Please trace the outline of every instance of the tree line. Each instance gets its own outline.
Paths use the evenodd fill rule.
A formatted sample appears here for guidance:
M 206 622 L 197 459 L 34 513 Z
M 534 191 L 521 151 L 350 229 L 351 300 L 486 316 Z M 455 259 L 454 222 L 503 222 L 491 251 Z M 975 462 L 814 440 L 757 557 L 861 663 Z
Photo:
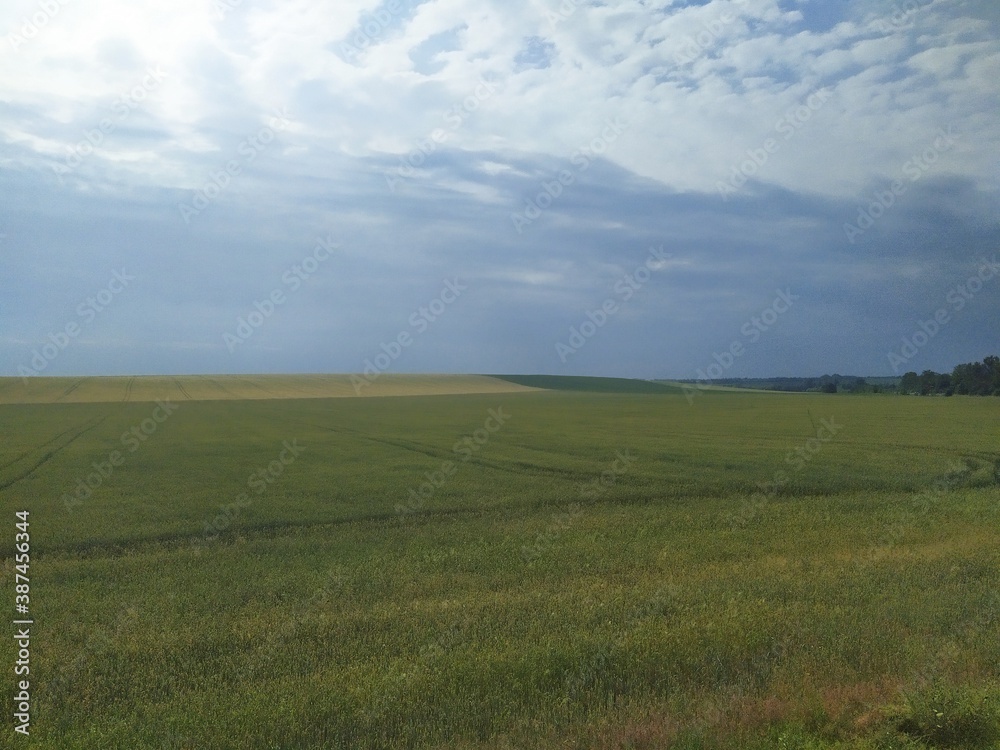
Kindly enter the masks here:
M 937 373 L 928 369 L 919 374 L 912 371 L 905 373 L 900 380 L 899 392 L 904 394 L 925 395 L 989 395 L 1000 396 L 1000 357 L 990 355 L 981 362 L 964 363 L 956 366 L 951 373 Z
M 906 395 L 989 395 L 1000 396 L 1000 357 L 990 355 L 981 362 L 964 363 L 956 366 L 951 373 L 938 373 L 928 369 L 919 374 L 912 371 L 901 376 L 877 377 L 863 377 L 835 374 L 828 374 L 818 377 L 791 377 L 714 379 L 709 381 L 714 385 L 777 391 L 866 394 L 895 393 Z M 682 382 L 698 383 L 697 379 Z

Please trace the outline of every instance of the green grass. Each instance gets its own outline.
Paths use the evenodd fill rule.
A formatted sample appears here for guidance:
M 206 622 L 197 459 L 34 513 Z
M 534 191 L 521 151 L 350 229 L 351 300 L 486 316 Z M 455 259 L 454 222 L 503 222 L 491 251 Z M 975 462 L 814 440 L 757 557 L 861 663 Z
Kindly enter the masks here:
M 0 740 L 7 747 L 89 748 L 874 748 L 994 747 L 1000 694 L 1000 546 L 1000 400 L 712 393 L 688 403 L 682 394 L 531 392 L 389 398 L 185 402 L 130 454 L 121 435 L 151 417 L 152 402 L 0 405 L 0 498 L 10 525 L 3 538 L 5 580 L 12 581 L 13 511 L 31 510 L 33 735 L 29 744 L 8 729 Z M 125 458 L 89 497 L 67 510 L 62 496 L 115 449 Z M 305 449 L 260 494 L 247 481 L 279 457 L 285 440 Z M 13 695 L 13 643 L 3 639 L 3 695 Z M 827 443 L 816 439 L 821 419 L 843 425 Z M 416 502 L 411 496 L 430 473 L 441 485 Z M 793 466 L 800 446 L 809 458 Z

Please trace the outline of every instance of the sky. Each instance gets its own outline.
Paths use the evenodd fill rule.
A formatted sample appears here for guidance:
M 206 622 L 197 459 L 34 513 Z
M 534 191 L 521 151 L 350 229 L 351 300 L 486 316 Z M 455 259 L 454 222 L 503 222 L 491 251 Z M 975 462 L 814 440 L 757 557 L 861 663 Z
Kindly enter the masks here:
M 425 0 L 6 0 L 0 17 L 0 376 L 237 373 L 548 373 L 679 379 L 941 371 L 1000 352 L 1000 9 L 995 0 Z

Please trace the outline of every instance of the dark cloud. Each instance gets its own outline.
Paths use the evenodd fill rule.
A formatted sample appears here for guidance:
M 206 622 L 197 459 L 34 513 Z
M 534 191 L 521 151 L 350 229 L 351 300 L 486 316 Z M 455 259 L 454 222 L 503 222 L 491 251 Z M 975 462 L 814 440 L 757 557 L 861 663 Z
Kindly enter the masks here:
M 385 160 L 330 158 L 324 166 L 341 174 L 317 197 L 312 176 L 269 181 L 264 169 L 220 197 L 187 226 L 175 211 L 186 192 L 136 188 L 95 195 L 64 189 L 43 173 L 27 172 L 5 186 L 4 204 L 12 208 L 4 242 L 6 272 L 23 281 L 3 310 L 7 331 L 19 331 L 0 345 L 11 375 L 51 333 L 78 319 L 77 306 L 105 287 L 115 271 L 122 269 L 137 277 L 51 365 L 50 373 L 95 372 L 356 371 L 406 330 L 416 340 L 391 366 L 396 371 L 535 371 L 691 378 L 738 340 L 747 350 L 728 372 L 731 376 L 831 372 L 886 373 L 886 352 L 943 304 L 950 289 L 966 279 L 1000 239 L 993 203 L 970 184 L 946 178 L 920 183 L 852 246 L 842 228 L 857 210 L 854 204 L 753 184 L 737 199 L 724 202 L 717 194 L 677 193 L 601 160 L 591 164 L 520 234 L 510 219 L 565 162 L 548 157 L 443 150 L 395 196 L 384 189 Z M 1000 309 L 999 285 L 976 295 L 913 365 L 938 369 L 989 353 Z M 286 300 L 231 354 L 223 339 L 277 289 Z M 582 347 L 562 359 L 556 348 L 610 299 L 616 308 Z M 293 289 L 285 274 L 310 256 L 318 240 L 330 236 L 342 246 Z M 411 317 L 439 297 L 449 281 L 466 289 L 418 332 Z M 756 329 L 753 321 L 783 292 L 793 295 L 793 305 L 768 326 Z M 627 280 L 646 264 L 651 248 L 661 248 L 671 259 L 631 289 Z M 481 170 L 486 163 L 504 167 L 494 176 Z

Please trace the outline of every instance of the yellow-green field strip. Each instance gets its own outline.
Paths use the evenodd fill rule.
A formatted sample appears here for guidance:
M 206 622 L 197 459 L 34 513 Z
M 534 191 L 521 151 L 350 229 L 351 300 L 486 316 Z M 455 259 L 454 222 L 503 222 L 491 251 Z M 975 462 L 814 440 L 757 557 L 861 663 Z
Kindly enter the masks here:
M 0 404 L 153 402 L 159 400 L 187 401 L 362 397 L 502 393 L 534 391 L 538 389 L 483 375 L 384 374 L 368 379 L 347 374 L 301 375 L 226 375 L 58 377 L 0 378 Z

